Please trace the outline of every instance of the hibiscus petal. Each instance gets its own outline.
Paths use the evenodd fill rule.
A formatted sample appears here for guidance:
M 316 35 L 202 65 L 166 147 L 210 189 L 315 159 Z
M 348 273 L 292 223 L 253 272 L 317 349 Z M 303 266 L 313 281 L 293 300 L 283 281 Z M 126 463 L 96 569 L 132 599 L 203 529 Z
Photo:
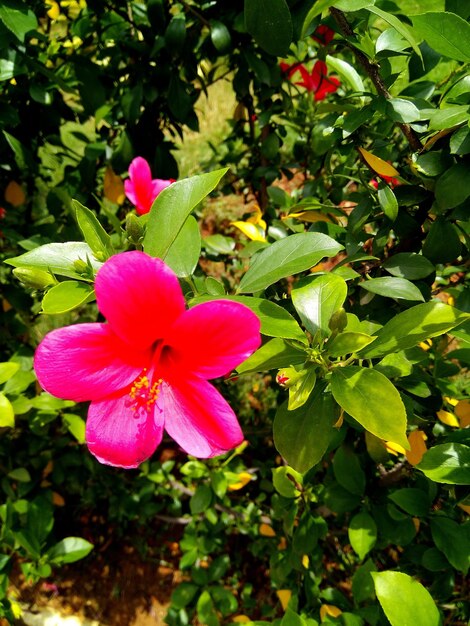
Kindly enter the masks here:
M 95 286 L 98 308 L 107 319 L 112 330 L 134 349 L 140 350 L 148 348 L 156 341 L 164 337 L 170 326 L 185 310 L 185 301 L 176 275 L 162 260 L 153 258 L 142 252 L 130 251 L 113 256 L 101 267 L 96 276 Z
M 144 158 L 140 157 L 136 157 L 131 163 L 129 167 L 129 180 L 125 182 L 125 192 L 130 201 L 135 205 L 139 213 L 146 213 L 149 211 L 154 198 L 153 195 L 153 189 L 150 166 Z
M 152 181 L 152 193 L 153 197 L 152 204 L 155 199 L 161 192 L 162 191 L 170 185 L 171 185 L 171 181 L 170 180 L 160 179 L 155 179 L 153 180 Z
M 184 312 L 177 320 L 170 331 L 169 338 L 164 345 L 168 347 L 168 353 L 165 348 L 162 356 L 164 365 L 166 357 L 170 367 L 195 374 L 204 378 L 213 378 L 224 375 L 232 370 L 252 354 L 260 346 L 260 322 L 257 316 L 247 307 L 239 303 L 226 300 L 217 300 L 200 304 Z
M 162 406 L 166 431 L 187 453 L 200 458 L 207 458 L 219 455 L 239 445 L 243 440 L 243 434 L 233 411 L 218 391 L 208 382 L 193 378 L 163 383 L 159 402 Z
M 54 330 L 47 334 L 36 350 L 34 362 L 34 368 L 41 386 L 50 393 L 61 398 L 77 401 L 101 399 L 129 385 L 151 361 L 151 351 L 131 351 L 111 330 L 108 325 L 97 323 L 78 324 Z
M 100 462 L 109 465 L 126 468 L 135 468 L 152 455 L 161 440 L 163 431 L 163 423 L 162 414 L 157 404 L 153 404 L 148 410 L 133 407 L 128 394 L 115 398 L 111 398 L 91 403 L 86 424 L 86 439 L 89 450 Z

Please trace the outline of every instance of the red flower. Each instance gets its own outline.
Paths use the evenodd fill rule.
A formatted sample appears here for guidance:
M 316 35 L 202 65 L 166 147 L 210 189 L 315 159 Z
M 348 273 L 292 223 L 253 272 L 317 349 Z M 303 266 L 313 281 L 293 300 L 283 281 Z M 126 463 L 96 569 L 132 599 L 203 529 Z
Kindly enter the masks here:
M 315 41 L 322 45 L 328 45 L 334 37 L 335 33 L 331 28 L 324 24 L 320 24 L 316 29 L 312 36 Z
M 5 208 L 1 207 L 0 208 L 0 219 L 4 219 L 6 216 L 7 212 Z
M 292 75 L 298 70 L 301 65 L 300 63 L 295 63 L 291 65 L 285 62 L 281 61 L 279 65 L 280 69 L 281 69 L 282 73 L 286 74 L 287 78 L 291 78 Z
M 305 87 L 310 92 L 314 94 L 315 101 L 324 100 L 327 94 L 336 92 L 340 84 L 339 79 L 334 77 L 328 77 L 326 62 L 318 60 L 314 65 L 310 74 L 304 65 L 300 64 L 297 68 L 300 72 L 303 80 L 295 84 Z

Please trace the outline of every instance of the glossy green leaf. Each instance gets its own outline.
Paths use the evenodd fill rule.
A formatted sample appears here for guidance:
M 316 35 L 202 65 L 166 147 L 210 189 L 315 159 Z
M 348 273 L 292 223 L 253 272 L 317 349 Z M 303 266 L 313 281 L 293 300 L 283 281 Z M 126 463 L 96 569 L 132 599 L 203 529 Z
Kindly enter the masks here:
M 86 242 L 92 250 L 96 258 L 100 261 L 104 261 L 114 254 L 114 250 L 112 245 L 110 236 L 106 232 L 94 213 L 76 200 L 72 200 L 72 206 L 75 211 L 77 222 Z
M 371 343 L 377 338 L 364 333 L 356 332 L 344 332 L 337 335 L 333 340 L 328 342 L 325 347 L 329 355 L 333 357 L 337 357 L 358 352 Z
M 94 288 L 90 284 L 77 281 L 64 281 L 51 288 L 45 295 L 42 301 L 42 312 L 46 314 L 61 314 L 72 310 L 94 299 Z
M 293 27 L 291 14 L 288 6 L 285 0 L 245 0 L 244 9 L 245 21 L 246 29 L 254 38 L 257 43 L 268 53 L 277 56 L 281 56 L 287 54 L 293 35 Z
M 407 359 L 405 352 L 401 351 L 389 353 L 375 365 L 374 368 L 389 378 L 402 377 L 408 376 L 412 373 L 413 365 L 411 361 Z
M 16 362 L 11 361 L 7 362 L 0 363 L 0 384 L 4 383 L 12 377 L 20 368 L 20 364 Z
M 187 219 L 176 238 L 171 245 L 165 257 L 165 263 L 175 272 L 178 277 L 188 277 L 194 272 L 199 260 L 201 249 L 201 237 L 198 223 L 191 214 Z
M 419 110 L 414 103 L 403 98 L 391 98 L 386 100 L 385 105 L 385 111 L 388 118 L 399 123 L 411 123 L 420 120 L 421 115 Z
M 389 185 L 384 184 L 379 187 L 378 192 L 378 199 L 380 206 L 390 221 L 394 222 L 398 215 L 399 208 L 397 200 L 395 195 Z
M 257 254 L 254 258 L 250 267 L 241 280 L 238 291 L 251 293 L 262 290 L 281 279 L 309 269 L 318 263 L 322 258 L 335 256 L 343 247 L 327 235 L 319 233 L 298 233 L 277 241 Z
M 465 163 L 457 163 L 450 168 L 440 176 L 436 183 L 435 191 L 436 199 L 441 208 L 453 208 L 464 202 L 470 195 L 470 187 L 467 182 L 470 177 L 470 163 Z
M 466 575 L 470 566 L 470 537 L 465 526 L 459 524 L 453 520 L 443 516 L 436 516 L 430 520 L 432 536 L 437 548 L 444 553 L 450 564 L 456 569 Z
M 231 42 L 231 38 L 230 33 L 226 25 L 219 21 L 213 20 L 215 21 L 211 21 L 210 27 L 211 31 L 211 40 L 213 44 L 217 51 L 223 54 L 230 50 Z
M 343 60 L 327 54 L 326 61 L 328 66 L 332 71 L 340 76 L 343 82 L 347 82 L 355 92 L 360 93 L 366 91 L 361 77 L 355 68 L 350 64 Z
M 3 0 L 0 4 L 0 19 L 7 28 L 23 43 L 25 39 L 26 34 L 38 28 L 38 24 L 36 16 L 26 3 L 19 0 Z
M 72 563 L 85 557 L 90 553 L 94 546 L 89 542 L 82 538 L 78 537 L 67 537 L 54 545 L 47 553 L 47 557 L 50 562 L 58 564 Z
M 305 405 L 294 411 L 288 411 L 287 402 L 280 405 L 276 413 L 273 426 L 274 442 L 277 449 L 291 467 L 303 474 L 320 461 L 337 432 L 334 426 L 339 417 L 339 408 L 330 394 L 324 392 L 324 385 L 318 385 Z
M 359 286 L 368 291 L 385 297 L 415 301 L 425 301 L 419 289 L 411 282 L 403 278 L 391 277 L 380 277 L 360 282 Z
M 82 417 L 74 414 L 64 414 L 62 417 L 63 421 L 66 426 L 68 430 L 75 438 L 80 444 L 84 444 L 86 440 L 85 436 L 85 432 L 86 428 L 85 421 Z
M 364 349 L 361 355 L 370 358 L 381 356 L 400 350 L 413 347 L 425 339 L 441 335 L 455 327 L 465 320 L 470 318 L 470 315 L 463 313 L 453 307 L 439 302 L 433 301 L 417 305 L 396 315 L 380 329 L 376 332 L 377 338 L 374 343 Z
M 421 111 L 421 119 L 430 119 L 429 126 L 429 131 L 437 131 L 453 127 L 457 125 L 461 124 L 470 120 L 470 108 L 466 105 L 452 105 L 443 109 L 427 110 L 425 114 Z
M 465 62 L 470 62 L 470 25 L 463 19 L 459 16 L 453 13 L 438 11 L 440 12 L 431 12 L 415 15 L 411 17 L 414 28 L 418 36 L 426 40 L 430 47 L 440 54 L 449 58 Z
M 355 366 L 346 366 L 333 369 L 331 380 L 331 391 L 338 404 L 368 431 L 382 439 L 396 443 L 409 450 L 409 446 L 406 436 L 406 411 L 399 393 L 392 383 L 382 374 L 372 369 Z
M 36 268 L 46 271 L 50 271 L 55 274 L 79 279 L 83 278 L 81 273 L 77 268 L 77 261 L 86 264 L 88 261 L 95 272 L 101 267 L 102 263 L 96 260 L 92 250 L 88 244 L 81 242 L 69 242 L 65 243 L 56 243 L 46 244 L 33 249 L 19 256 L 5 260 L 6 263 L 15 267 Z
M 372 550 L 377 540 L 377 526 L 373 518 L 366 512 L 360 512 L 351 519 L 348 529 L 348 536 L 352 547 L 361 560 Z
M 445 443 L 430 448 L 424 455 L 421 461 L 416 467 L 422 471 L 428 478 L 436 482 L 451 484 L 460 484 L 465 485 L 470 484 L 470 447 L 460 443 Z
M 369 11 L 381 18 L 396 30 L 411 46 L 417 55 L 422 59 L 422 54 L 411 28 L 398 19 L 397 17 L 374 6 L 366 7 Z
M 347 292 L 347 284 L 341 277 L 335 274 L 329 273 L 318 277 L 310 276 L 299 282 L 292 290 L 291 294 L 293 304 L 303 323 L 307 330 L 314 335 L 318 332 L 322 338 L 330 335 L 329 321 L 333 314 L 341 308 L 346 298 Z
M 1 391 L 0 394 L 0 428 L 8 427 L 12 429 L 15 425 L 15 415 L 14 410 L 10 401 Z
M 336 479 L 342 487 L 353 494 L 363 496 L 366 483 L 366 477 L 358 458 L 354 451 L 349 447 L 342 445 L 337 450 L 333 458 L 333 471 Z
M 236 368 L 238 373 L 245 373 L 270 370 L 271 369 L 277 369 L 303 363 L 306 359 L 306 355 L 305 351 L 294 347 L 283 339 L 279 338 L 274 338 L 263 345 L 252 355 L 240 365 Z
M 287 339 L 294 339 L 303 343 L 307 343 L 306 336 L 295 319 L 287 310 L 273 302 L 262 298 L 256 298 L 248 296 L 233 296 L 217 295 L 213 297 L 203 296 L 195 298 L 189 302 L 190 306 L 203 302 L 222 299 L 229 300 L 243 304 L 249 308 L 257 315 L 261 323 L 260 333 L 270 337 L 279 337 Z
M 404 573 L 391 571 L 371 572 L 377 597 L 391 626 L 442 626 L 439 612 L 430 593 L 416 580 Z
M 422 251 L 424 256 L 434 263 L 444 263 L 451 262 L 457 258 L 460 254 L 462 246 L 460 241 L 459 234 L 454 225 L 444 216 L 440 216 L 435 219 L 430 228 L 423 245 Z
M 163 190 L 157 197 L 152 206 L 143 243 L 144 251 L 152 256 L 164 259 L 187 219 L 190 214 L 205 197 L 214 190 L 227 171 L 227 167 L 205 174 L 177 181 Z
M 412 487 L 399 489 L 390 494 L 388 498 L 407 513 L 412 516 L 425 517 L 429 512 L 431 504 L 431 500 L 428 494 L 421 489 L 413 488 Z
M 381 266 L 391 274 L 399 278 L 404 278 L 410 280 L 415 280 L 427 277 L 435 271 L 434 265 L 424 256 L 414 253 L 399 253 L 387 258 Z
M 290 411 L 298 409 L 306 403 L 315 386 L 317 376 L 314 368 L 308 368 L 300 370 L 297 380 L 289 386 L 288 410 Z
M 462 127 L 452 134 L 450 141 L 450 146 L 451 154 L 465 155 L 470 153 L 470 130 L 467 125 L 467 127 Z
M 302 486 L 302 475 L 291 467 L 287 466 L 282 466 L 272 470 L 273 480 L 273 485 L 280 495 L 287 498 L 295 498 L 299 496 L 300 492 L 298 488 Z

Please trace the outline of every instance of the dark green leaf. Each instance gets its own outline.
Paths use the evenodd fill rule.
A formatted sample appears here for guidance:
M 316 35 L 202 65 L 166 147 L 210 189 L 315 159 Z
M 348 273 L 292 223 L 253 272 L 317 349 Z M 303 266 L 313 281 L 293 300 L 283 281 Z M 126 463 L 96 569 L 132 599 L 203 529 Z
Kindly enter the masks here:
M 285 0 L 245 0 L 244 8 L 246 29 L 254 38 L 259 45 L 267 52 L 276 56 L 281 56 L 287 54 L 293 35 L 293 27 L 291 15 L 287 4 Z
M 470 62 L 470 25 L 463 19 L 459 16 L 448 12 L 438 11 L 440 12 L 431 12 L 415 15 L 411 17 L 414 28 L 419 37 L 425 39 L 429 46 L 442 55 L 455 60 L 466 62 Z
M 393 502 L 411 516 L 425 517 L 428 513 L 431 505 L 431 501 L 427 493 L 420 489 L 414 488 L 404 488 L 397 490 L 388 496 Z
M 385 260 L 381 266 L 394 276 L 410 280 L 415 280 L 427 277 L 435 271 L 434 265 L 424 256 L 414 253 L 398 253 Z
M 441 208 L 453 208 L 462 203 L 470 196 L 470 187 L 467 182 L 470 177 L 470 163 L 465 163 L 461 162 L 454 165 L 440 176 L 436 183 L 435 191 L 436 199 Z
M 399 209 L 397 200 L 391 188 L 386 184 L 384 184 L 379 187 L 378 193 L 378 197 L 379 203 L 386 216 L 393 222 L 397 218 Z
M 245 373 L 270 370 L 271 369 L 277 369 L 303 363 L 307 359 L 305 351 L 294 347 L 284 340 L 280 338 L 274 338 L 269 341 L 258 349 L 254 354 L 237 367 L 237 370 L 240 374 Z
M 94 213 L 76 200 L 72 200 L 72 207 L 75 209 L 77 222 L 86 242 L 92 250 L 96 258 L 100 261 L 104 261 L 114 254 L 114 250 L 112 245 L 110 236 L 106 232 Z
M 411 282 L 403 278 L 389 277 L 381 277 L 360 282 L 359 286 L 368 291 L 385 297 L 416 301 L 418 300 L 425 301 L 419 289 Z
M 433 539 L 438 549 L 442 551 L 453 567 L 466 575 L 470 565 L 470 541 L 469 536 L 465 527 L 446 517 L 436 516 L 431 521 L 431 530 Z
M 9 30 L 22 42 L 24 42 L 26 34 L 31 31 L 37 29 L 38 25 L 36 16 L 32 10 L 25 4 L 19 0 L 3 0 L 0 4 L 0 19 Z
M 354 451 L 348 447 L 343 445 L 336 452 L 333 459 L 333 470 L 336 479 L 341 486 L 352 493 L 363 496 L 366 483 L 366 478 L 361 466 L 358 458 Z

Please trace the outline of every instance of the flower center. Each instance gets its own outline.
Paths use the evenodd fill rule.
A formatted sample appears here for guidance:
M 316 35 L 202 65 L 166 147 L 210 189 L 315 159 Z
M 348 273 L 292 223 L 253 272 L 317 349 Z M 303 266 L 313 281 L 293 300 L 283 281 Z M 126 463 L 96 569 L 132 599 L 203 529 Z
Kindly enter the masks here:
M 128 393 L 129 400 L 128 405 L 134 413 L 135 411 L 137 417 L 142 410 L 148 412 L 155 403 L 159 395 L 162 379 L 159 378 L 151 382 L 147 374 L 147 369 L 144 369 L 142 373 L 133 383 Z

